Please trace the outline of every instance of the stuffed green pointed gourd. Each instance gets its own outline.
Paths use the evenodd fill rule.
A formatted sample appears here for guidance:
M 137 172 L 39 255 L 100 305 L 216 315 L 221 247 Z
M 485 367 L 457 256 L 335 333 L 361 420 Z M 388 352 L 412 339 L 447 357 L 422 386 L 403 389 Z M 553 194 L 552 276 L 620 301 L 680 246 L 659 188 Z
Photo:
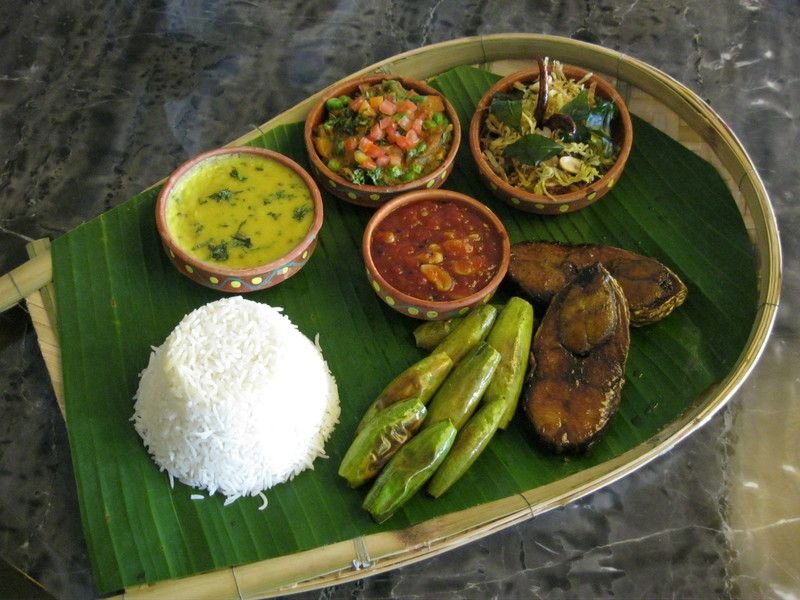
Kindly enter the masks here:
M 452 448 L 429 482 L 427 490 L 430 495 L 437 498 L 447 491 L 455 483 L 459 480 L 486 448 L 496 432 L 505 412 L 506 406 L 502 401 L 496 400 L 486 404 L 482 404 L 458 433 Z
M 475 346 L 485 338 L 492 326 L 497 315 L 497 307 L 487 304 L 475 308 L 465 315 L 463 319 L 444 339 L 432 352 L 437 353 L 442 352 L 451 357 L 454 364 L 458 364 Z
M 424 404 L 418 398 L 411 398 L 394 404 L 377 414 L 358 434 L 348 449 L 338 469 L 338 474 L 346 480 L 352 488 L 359 487 L 379 474 L 381 469 L 402 446 L 409 441 L 421 426 L 427 412 Z
M 447 353 L 435 352 L 410 366 L 391 381 L 384 389 L 366 411 L 356 430 L 359 434 L 369 422 L 383 410 L 399 401 L 412 397 L 416 398 L 426 405 L 452 370 L 453 362 Z
M 399 450 L 383 469 L 365 498 L 362 507 L 372 515 L 374 520 L 380 523 L 388 519 L 415 494 L 430 478 L 442 462 L 451 448 L 456 437 L 456 429 L 450 421 L 446 420 L 419 432 Z
M 441 421 L 448 420 L 452 422 L 456 429 L 460 429 L 476 409 L 496 370 L 501 358 L 499 352 L 485 342 L 481 342 L 457 365 L 433 398 L 428 407 L 428 414 L 423 425 L 423 429 L 430 427 Z
M 499 401 L 505 406 L 505 411 L 499 423 L 499 429 L 506 429 L 516 411 L 523 386 L 531 349 L 534 321 L 534 313 L 532 305 L 521 297 L 512 297 L 500 311 L 485 341 L 500 353 L 501 360 L 483 398 L 484 403 Z
M 497 315 L 497 308 L 491 305 L 484 305 L 470 311 L 452 331 L 438 345 L 431 354 L 409 367 L 392 380 L 382 391 L 365 413 L 357 429 L 358 434 L 370 420 L 382 410 L 398 401 L 415 396 L 426 405 L 445 380 L 455 365 L 469 352 L 486 337 Z
M 438 321 L 426 321 L 417 326 L 413 332 L 416 346 L 424 350 L 433 350 L 438 345 L 463 321 L 463 317 L 454 317 L 450 319 Z

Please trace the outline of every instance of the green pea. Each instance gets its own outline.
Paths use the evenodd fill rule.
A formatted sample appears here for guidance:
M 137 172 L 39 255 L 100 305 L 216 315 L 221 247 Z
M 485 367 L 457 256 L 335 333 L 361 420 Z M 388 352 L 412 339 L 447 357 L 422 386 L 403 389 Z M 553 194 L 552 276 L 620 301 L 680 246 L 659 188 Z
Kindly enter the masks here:
M 403 175 L 403 171 L 401 167 L 395 165 L 390 167 L 387 173 L 388 176 L 393 179 L 399 179 Z
M 328 161 L 327 166 L 331 171 L 338 172 L 341 167 L 341 162 L 337 159 L 333 158 Z
M 339 97 L 335 97 L 333 98 L 329 98 L 326 102 L 326 107 L 330 110 L 334 110 L 341 109 L 344 105 Z

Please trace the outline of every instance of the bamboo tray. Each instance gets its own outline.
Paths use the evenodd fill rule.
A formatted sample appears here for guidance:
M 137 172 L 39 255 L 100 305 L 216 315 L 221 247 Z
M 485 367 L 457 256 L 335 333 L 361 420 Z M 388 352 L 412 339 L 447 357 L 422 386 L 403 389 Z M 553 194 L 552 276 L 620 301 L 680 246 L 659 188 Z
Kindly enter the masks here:
M 385 531 L 255 563 L 129 589 L 122 594 L 127 598 L 257 598 L 304 591 L 360 578 L 409 564 L 474 541 L 588 494 L 628 474 L 662 454 L 707 422 L 735 393 L 759 359 L 776 317 L 781 280 L 781 259 L 777 228 L 767 193 L 745 150 L 723 121 L 695 94 L 654 67 L 613 51 L 573 40 L 533 34 L 506 34 L 458 39 L 407 52 L 370 66 L 352 75 L 382 72 L 426 79 L 461 65 L 474 65 L 502 76 L 526 66 L 534 55 L 544 55 L 583 66 L 607 76 L 622 94 L 632 112 L 711 163 L 724 180 L 738 208 L 756 254 L 758 293 L 756 316 L 745 347 L 729 374 L 704 392 L 677 420 L 643 443 L 615 458 L 547 485 L 395 531 Z M 29 245 L 32 260 L 0 280 L 0 310 L 25 297 L 59 404 L 64 409 L 60 352 L 48 241 L 44 240 Z M 246 144 L 274 126 L 302 121 L 324 90 L 274 118 L 229 145 Z

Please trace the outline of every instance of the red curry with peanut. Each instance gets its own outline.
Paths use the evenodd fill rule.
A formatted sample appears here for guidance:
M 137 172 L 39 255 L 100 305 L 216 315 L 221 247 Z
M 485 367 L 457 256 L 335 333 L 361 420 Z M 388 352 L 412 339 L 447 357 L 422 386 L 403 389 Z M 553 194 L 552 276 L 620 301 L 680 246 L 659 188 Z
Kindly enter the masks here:
M 479 212 L 464 204 L 445 201 L 425 200 L 400 207 L 384 219 L 372 233 L 371 252 L 376 269 L 392 287 L 415 298 L 436 301 L 451 301 L 463 298 L 481 290 L 496 274 L 501 262 L 501 241 L 495 229 Z

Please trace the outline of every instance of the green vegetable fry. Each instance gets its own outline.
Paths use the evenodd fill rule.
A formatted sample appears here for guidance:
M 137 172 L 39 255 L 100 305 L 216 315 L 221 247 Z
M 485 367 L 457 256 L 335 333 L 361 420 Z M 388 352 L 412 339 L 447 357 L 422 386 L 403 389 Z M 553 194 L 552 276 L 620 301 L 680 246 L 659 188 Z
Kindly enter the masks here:
M 357 429 L 359 433 L 370 420 L 374 418 L 377 413 L 396 402 L 412 397 L 419 399 L 423 404 L 427 404 L 432 397 L 439 388 L 453 367 L 453 362 L 447 353 L 435 352 L 408 367 L 389 383 L 366 411 Z
M 425 350 L 432 350 L 438 345 L 463 321 L 463 317 L 455 317 L 450 319 L 441 321 L 428 321 L 424 322 L 415 328 L 413 333 L 415 340 L 416 346 Z
M 452 423 L 446 420 L 421 431 L 399 450 L 384 468 L 368 493 L 362 505 L 372 516 L 374 520 L 380 523 L 388 519 L 424 485 L 440 465 L 451 448 L 456 437 L 456 429 Z
M 496 370 L 501 358 L 499 352 L 485 342 L 481 343 L 455 367 L 451 375 L 447 378 L 431 401 L 423 428 L 427 428 L 445 420 L 450 420 L 457 429 L 461 428 L 475 410 Z
M 469 312 L 458 325 L 436 348 L 433 352 L 445 352 L 451 359 L 455 365 L 481 341 L 486 337 L 497 315 L 497 307 L 487 304 L 478 307 Z
M 339 467 L 338 474 L 349 482 L 351 487 L 358 487 L 377 475 L 381 469 L 390 459 L 419 429 L 427 412 L 424 404 L 416 397 L 396 403 L 377 414 L 357 435 L 347 451 Z
M 506 409 L 499 425 L 500 429 L 506 429 L 515 414 L 524 381 L 531 346 L 534 321 L 534 312 L 530 303 L 520 297 L 512 297 L 500 312 L 494 325 L 485 340 L 501 354 L 501 361 L 484 395 L 483 402 L 490 403 L 496 400 L 502 402 Z
M 437 498 L 447 491 L 471 466 L 488 445 L 497 430 L 506 406 L 500 401 L 494 401 L 487 404 L 483 404 L 467 422 L 457 436 L 452 448 L 429 482 L 427 490 L 430 495 Z

